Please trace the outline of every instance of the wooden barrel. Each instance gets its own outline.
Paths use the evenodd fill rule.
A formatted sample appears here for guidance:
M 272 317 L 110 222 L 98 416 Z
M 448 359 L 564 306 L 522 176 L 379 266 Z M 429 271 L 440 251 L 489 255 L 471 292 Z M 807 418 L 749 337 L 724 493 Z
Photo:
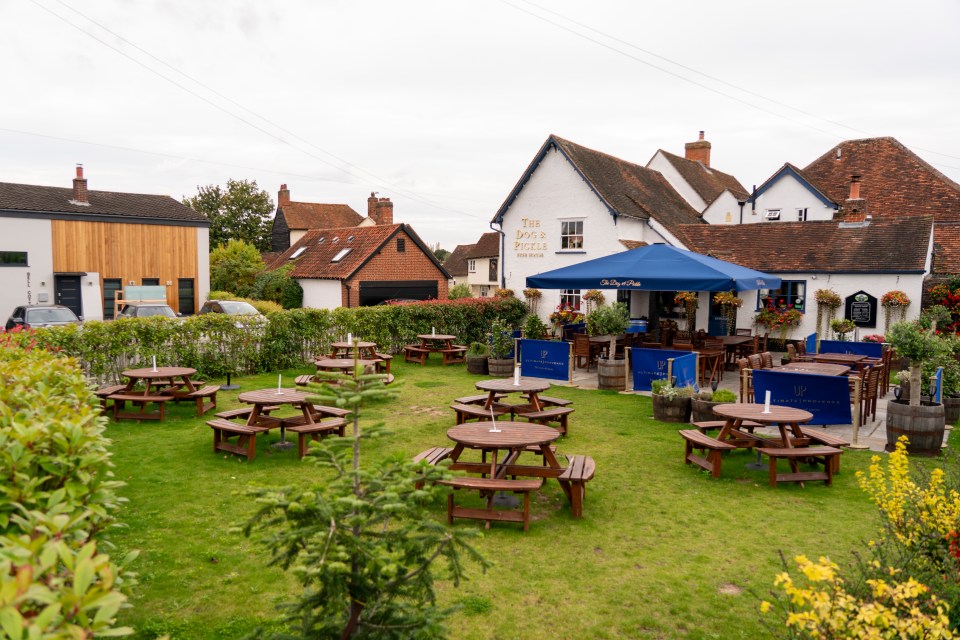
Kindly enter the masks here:
M 598 388 L 604 390 L 612 390 L 623 391 L 626 387 L 626 366 L 624 360 L 614 360 L 600 359 L 598 366 Z
M 493 377 L 512 377 L 514 374 L 514 361 L 511 359 L 500 359 L 488 358 L 488 367 L 489 375 Z
M 691 402 L 691 407 L 692 413 L 690 421 L 692 422 L 713 421 L 718 420 L 718 416 L 713 413 L 713 407 L 723 403 L 697 399 L 692 397 Z
M 909 440 L 907 448 L 908 453 L 922 455 L 939 455 L 943 440 L 945 420 L 943 404 L 923 402 L 918 406 L 911 406 L 904 401 L 890 400 L 887 405 L 886 414 L 887 450 L 892 452 L 899 437 L 906 436 Z
M 481 375 L 488 375 L 488 356 L 474 356 L 466 355 L 466 368 L 469 373 Z
M 960 418 L 960 397 L 948 396 L 944 396 L 943 401 L 945 416 L 945 423 L 948 425 L 954 425 Z
M 691 411 L 691 403 L 690 398 L 680 398 L 668 399 L 662 396 L 656 395 L 652 395 L 654 414 L 654 418 L 659 421 L 666 422 L 685 423 L 689 422 Z

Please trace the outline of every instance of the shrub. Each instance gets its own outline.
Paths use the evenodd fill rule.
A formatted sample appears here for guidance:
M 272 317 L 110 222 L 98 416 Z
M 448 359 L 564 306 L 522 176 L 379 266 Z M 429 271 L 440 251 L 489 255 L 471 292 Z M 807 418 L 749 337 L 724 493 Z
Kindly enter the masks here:
M 472 297 L 473 294 L 469 285 L 465 283 L 460 283 L 449 289 L 448 294 L 448 299 L 452 300 Z
M 487 356 L 489 355 L 489 346 L 485 343 L 477 341 L 473 341 L 469 346 L 467 351 L 467 355 L 476 357 Z
M 651 382 L 652 394 L 664 397 L 669 400 L 680 398 L 690 398 L 694 397 L 695 393 L 693 386 L 675 387 L 665 378 L 661 379 L 656 379 Z
M 3 637 L 44 638 L 74 638 L 130 634 L 131 630 L 116 626 L 115 616 L 134 580 L 125 567 L 133 555 L 118 563 L 102 551 L 122 500 L 115 493 L 122 483 L 113 480 L 104 420 L 76 362 L 38 349 L 10 347 L 0 349 L 0 474 L 5 480 L 0 486 L 0 575 L 4 575 L 4 587 L 0 592 L 0 626 Z
M 303 299 L 303 290 L 299 283 L 288 275 L 294 265 L 288 265 L 278 269 L 260 273 L 256 278 L 251 289 L 250 296 L 257 300 L 273 302 L 285 309 L 301 308 Z
M 213 289 L 230 291 L 240 296 L 248 296 L 257 277 L 265 268 L 259 252 L 255 246 L 239 240 L 230 240 L 227 244 L 219 246 L 210 253 L 210 284 Z
M 491 325 L 491 338 L 490 357 L 493 359 L 506 359 L 513 350 L 514 346 L 514 342 L 511 331 L 507 323 L 500 319 L 495 319 Z
M 546 324 L 535 314 L 529 314 L 524 322 L 523 329 L 524 338 L 540 340 L 546 336 L 548 328 Z
M 737 401 L 737 395 L 732 391 L 728 389 L 719 389 L 713 393 L 713 401 L 715 402 L 732 403 Z

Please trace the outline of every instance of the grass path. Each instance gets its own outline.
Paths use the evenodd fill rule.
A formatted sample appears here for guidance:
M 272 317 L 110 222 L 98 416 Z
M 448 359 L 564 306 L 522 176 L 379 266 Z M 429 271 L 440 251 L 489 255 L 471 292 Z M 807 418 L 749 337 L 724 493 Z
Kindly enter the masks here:
M 766 595 L 779 568 L 778 550 L 787 557 L 828 555 L 843 566 L 874 532 L 878 520 L 865 495 L 857 488 L 854 471 L 867 468 L 870 453 L 846 452 L 832 489 L 822 485 L 767 487 L 766 472 L 744 469 L 753 456 L 744 450 L 725 457 L 719 481 L 682 462 L 683 444 L 676 432 L 681 426 L 654 422 L 649 398 L 554 386 L 548 394 L 574 400 L 570 434 L 558 442 L 559 453 L 589 454 L 597 461 L 597 477 L 588 485 L 584 520 L 574 521 L 558 484 L 550 482 L 533 498 L 531 530 L 525 535 L 517 525 L 495 524 L 477 545 L 496 565 L 484 575 L 474 568 L 459 589 L 441 582 L 441 600 L 464 606 L 449 622 L 451 637 L 467 639 L 646 638 L 759 638 L 767 635 L 759 619 L 757 594 Z M 233 531 L 256 507 L 239 493 L 248 485 L 280 486 L 315 477 L 320 471 L 297 460 L 295 449 L 277 452 L 261 441 L 253 464 L 213 452 L 211 429 L 193 415 L 193 405 L 172 406 L 164 423 L 110 423 L 117 477 L 128 484 L 121 492 L 130 500 L 121 518 L 127 526 L 113 537 L 121 550 L 141 549 L 136 567 L 141 581 L 131 607 L 121 621 L 137 628 L 137 639 L 169 634 L 171 640 L 236 638 L 277 617 L 275 604 L 297 588 L 293 581 L 269 563 L 260 544 Z M 385 420 L 395 433 L 365 457 L 410 456 L 431 446 L 446 444 L 445 430 L 453 424 L 452 398 L 474 392 L 475 378 L 460 367 L 442 367 L 434 360 L 424 367 L 394 363 L 401 398 L 365 410 L 364 421 Z M 277 374 L 239 378 L 243 390 L 274 387 Z M 219 395 L 220 409 L 238 406 L 236 391 Z M 457 527 L 482 527 L 482 523 L 458 520 Z M 283 372 L 288 381 L 307 369 Z

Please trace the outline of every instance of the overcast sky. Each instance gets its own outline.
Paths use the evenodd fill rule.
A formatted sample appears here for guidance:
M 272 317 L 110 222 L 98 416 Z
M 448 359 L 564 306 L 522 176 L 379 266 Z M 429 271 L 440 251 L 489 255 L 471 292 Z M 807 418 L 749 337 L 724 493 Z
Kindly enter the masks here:
M 311 0 L 96 0 L 0 0 L 2 99 L 0 103 L 0 181 L 69 187 L 76 163 L 84 164 L 90 189 L 193 196 L 198 185 L 223 184 L 230 178 L 254 180 L 275 199 L 280 183 L 288 183 L 294 201 L 345 203 L 363 214 L 371 190 L 395 201 L 395 221 L 410 223 L 426 242 L 449 248 L 478 239 L 549 133 L 642 165 L 660 148 L 679 154 L 701 129 L 712 144 L 712 166 L 736 176 L 749 190 L 788 161 L 803 167 L 844 139 L 892 135 L 955 181 L 960 179 L 960 1 L 810 0 L 804 2 L 569 0 Z

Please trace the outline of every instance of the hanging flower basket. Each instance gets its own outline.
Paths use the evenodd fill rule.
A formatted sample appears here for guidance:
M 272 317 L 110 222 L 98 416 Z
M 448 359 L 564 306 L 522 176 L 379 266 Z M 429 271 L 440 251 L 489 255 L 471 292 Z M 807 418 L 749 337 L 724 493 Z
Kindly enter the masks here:
M 728 333 L 732 334 L 734 330 L 737 310 L 743 305 L 743 299 L 739 298 L 734 291 L 728 291 L 726 292 L 720 292 L 714 295 L 714 302 L 721 305 L 723 314 L 726 320 L 726 325 Z
M 699 297 L 697 292 L 687 291 L 683 292 L 678 292 L 675 296 L 674 303 L 684 308 L 686 313 L 688 325 L 688 331 L 692 332 L 695 327 L 695 318 L 698 305 Z
M 898 317 L 897 322 L 905 321 L 906 309 L 912 303 L 905 292 L 898 290 L 894 290 L 886 293 L 881 298 L 881 304 L 885 309 L 885 332 L 888 332 L 891 324 L 891 319 L 894 312 L 898 312 Z

